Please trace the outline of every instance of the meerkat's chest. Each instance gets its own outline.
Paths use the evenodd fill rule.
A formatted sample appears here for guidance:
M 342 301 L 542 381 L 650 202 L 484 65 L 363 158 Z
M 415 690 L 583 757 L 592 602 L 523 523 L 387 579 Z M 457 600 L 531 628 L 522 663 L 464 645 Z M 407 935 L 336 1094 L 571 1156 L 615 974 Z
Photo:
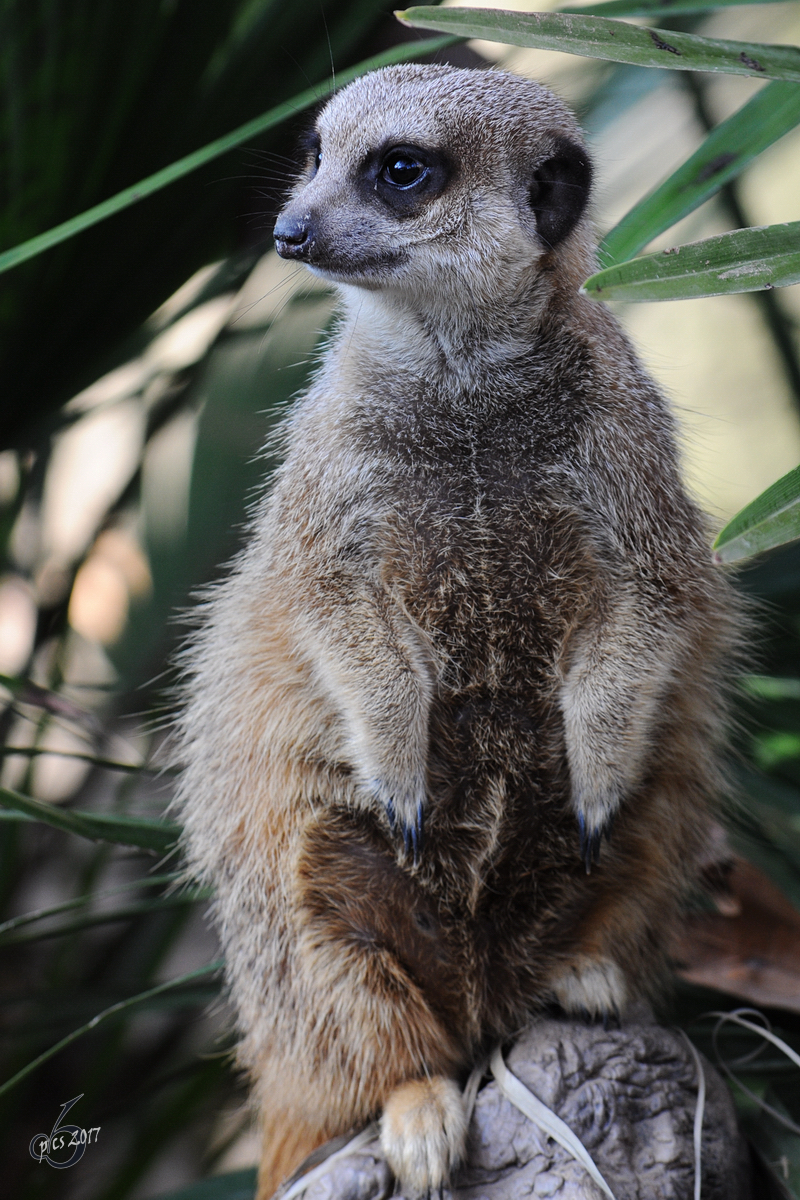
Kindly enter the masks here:
M 576 524 L 564 513 L 532 464 L 521 454 L 487 470 L 457 471 L 448 463 L 424 473 L 405 494 L 404 505 L 394 505 L 391 542 L 386 565 L 392 588 L 401 589 L 405 606 L 422 628 L 445 644 L 448 657 L 497 666 L 502 660 L 529 673 L 534 661 L 552 660 L 554 649 L 561 643 L 581 601 L 585 563 Z
M 365 421 L 360 432 L 384 494 L 397 544 L 392 549 L 413 580 L 410 590 L 432 609 L 445 606 L 453 620 L 457 610 L 474 621 L 485 615 L 495 628 L 509 618 L 516 627 L 536 608 L 561 607 L 564 587 L 558 580 L 571 573 L 578 553 L 574 522 L 569 520 L 567 496 L 557 480 L 564 475 L 563 464 L 573 457 L 578 430 L 555 419 L 550 395 L 522 393 L 505 401 L 501 411 L 474 413 L 428 400 L 404 406 Z M 542 410 L 534 420 L 530 414 L 534 406 Z

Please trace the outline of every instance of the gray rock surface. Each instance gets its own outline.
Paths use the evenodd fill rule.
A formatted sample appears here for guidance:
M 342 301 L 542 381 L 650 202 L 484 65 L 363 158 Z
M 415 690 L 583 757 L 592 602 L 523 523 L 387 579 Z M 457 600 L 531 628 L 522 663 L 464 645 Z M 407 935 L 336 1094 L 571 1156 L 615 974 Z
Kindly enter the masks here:
M 579 1136 L 618 1200 L 692 1200 L 694 1193 L 693 1125 L 697 1095 L 696 1063 L 681 1033 L 658 1026 L 647 1013 L 640 1012 L 615 1031 L 566 1019 L 542 1019 L 523 1033 L 505 1058 L 509 1068 Z M 552 1196 L 560 1200 L 603 1200 L 604 1195 L 585 1169 L 509 1102 L 491 1077 L 478 1094 L 470 1129 L 469 1159 L 456 1175 L 444 1200 L 517 1200 Z M 702 1143 L 702 1200 L 751 1200 L 749 1155 L 739 1133 L 728 1089 L 708 1062 L 703 1060 L 707 1091 Z M 393 1194 L 394 1180 L 375 1143 L 363 1150 L 332 1160 L 327 1170 L 308 1187 L 304 1200 L 384 1200 Z

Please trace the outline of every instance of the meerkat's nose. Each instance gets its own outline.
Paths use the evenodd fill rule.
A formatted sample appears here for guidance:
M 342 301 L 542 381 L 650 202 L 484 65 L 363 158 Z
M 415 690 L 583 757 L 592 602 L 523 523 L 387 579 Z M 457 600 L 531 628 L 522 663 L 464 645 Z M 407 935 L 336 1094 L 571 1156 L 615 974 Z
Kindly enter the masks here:
M 297 217 L 287 213 L 282 213 L 278 218 L 273 233 L 276 249 L 279 255 L 286 259 L 302 259 L 306 258 L 315 241 L 309 216 Z

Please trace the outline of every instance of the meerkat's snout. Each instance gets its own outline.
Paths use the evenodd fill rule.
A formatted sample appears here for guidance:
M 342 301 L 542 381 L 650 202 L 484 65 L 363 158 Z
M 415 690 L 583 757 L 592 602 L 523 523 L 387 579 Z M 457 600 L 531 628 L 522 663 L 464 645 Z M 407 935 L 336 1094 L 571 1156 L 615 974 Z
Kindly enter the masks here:
M 316 240 L 310 215 L 300 217 L 284 212 L 280 216 L 275 226 L 273 234 L 277 252 L 283 258 L 303 261 L 307 259 L 315 246 Z

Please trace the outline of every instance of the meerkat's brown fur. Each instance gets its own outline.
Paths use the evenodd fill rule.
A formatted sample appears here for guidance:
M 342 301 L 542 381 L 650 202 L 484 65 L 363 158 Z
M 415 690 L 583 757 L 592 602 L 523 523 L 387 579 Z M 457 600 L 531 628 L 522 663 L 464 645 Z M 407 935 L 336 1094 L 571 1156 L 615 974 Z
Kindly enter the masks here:
M 724 716 L 720 675 L 738 626 L 728 585 L 711 563 L 705 520 L 680 484 L 672 416 L 611 315 L 578 291 L 595 262 L 585 206 L 590 171 L 578 128 L 566 108 L 541 86 L 509 74 L 402 65 L 364 77 L 333 98 L 318 119 L 303 173 L 275 229 L 278 249 L 338 283 L 344 310 L 313 384 L 286 422 L 287 457 L 253 521 L 249 544 L 202 610 L 201 628 L 186 653 L 186 701 L 178 730 L 184 772 L 180 792 L 190 862 L 216 889 L 216 911 L 242 1035 L 240 1059 L 250 1073 L 264 1128 L 260 1200 L 317 1144 L 381 1114 L 383 1146 L 404 1187 L 421 1192 L 441 1183 L 464 1149 L 465 1123 L 457 1084 L 481 1051 L 518 1030 L 547 1002 L 601 1016 L 656 987 L 679 896 L 691 877 L 715 791 Z

